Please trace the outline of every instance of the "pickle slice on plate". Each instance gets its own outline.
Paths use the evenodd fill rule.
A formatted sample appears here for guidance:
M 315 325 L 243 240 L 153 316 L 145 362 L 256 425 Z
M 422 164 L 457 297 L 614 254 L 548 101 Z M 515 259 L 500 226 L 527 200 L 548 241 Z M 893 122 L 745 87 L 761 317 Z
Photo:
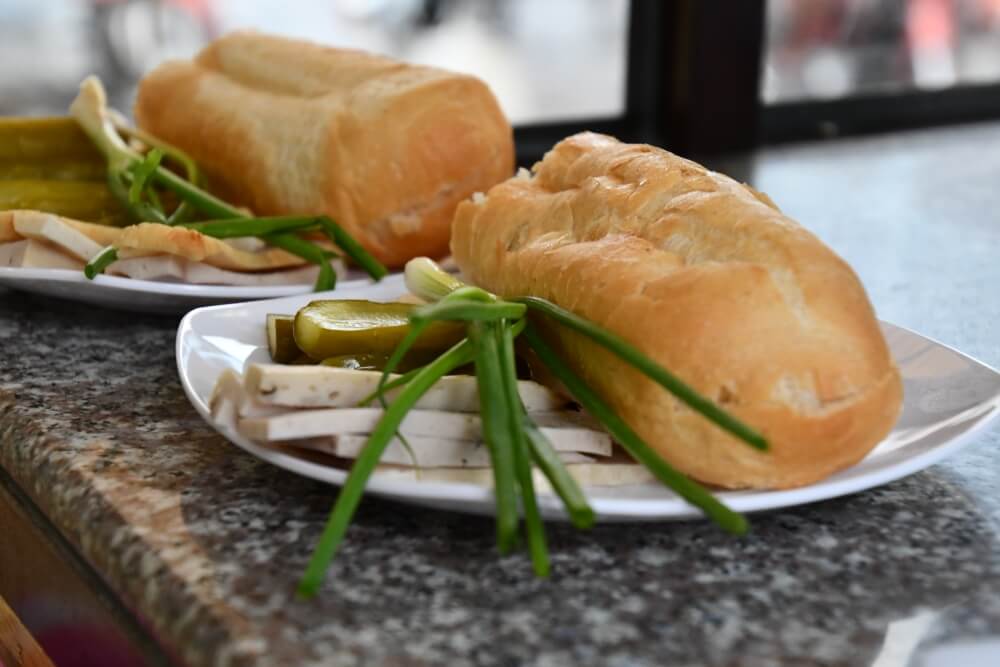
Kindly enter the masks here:
M 303 354 L 296 344 L 293 334 L 295 315 L 267 314 L 266 319 L 267 336 L 269 353 L 273 361 L 277 363 L 292 363 L 299 359 Z
M 107 185 L 107 166 L 104 157 L 71 117 L 50 118 L 0 118 L 0 210 L 37 210 L 83 221 L 122 226 L 131 222 L 128 212 L 114 196 Z
M 25 117 L 10 117 L 0 118 L 0 162 L 21 163 L 36 163 L 51 164 L 68 161 L 98 165 L 106 170 L 104 157 L 73 118 L 66 116 L 45 118 Z
M 320 361 L 333 357 L 371 353 L 391 354 L 410 330 L 408 317 L 416 305 L 403 303 L 382 303 L 360 300 L 325 300 L 312 302 L 297 312 L 294 323 L 294 339 L 299 348 L 311 358 Z M 435 322 L 430 325 L 412 347 L 414 351 L 444 351 L 465 337 L 464 324 L 452 322 Z

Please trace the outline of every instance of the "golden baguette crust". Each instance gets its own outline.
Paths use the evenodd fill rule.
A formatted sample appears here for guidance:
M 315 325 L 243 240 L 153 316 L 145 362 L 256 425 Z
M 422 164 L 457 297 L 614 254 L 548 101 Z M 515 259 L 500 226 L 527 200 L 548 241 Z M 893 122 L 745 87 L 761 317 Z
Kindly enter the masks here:
M 766 196 L 692 162 L 651 146 L 623 144 L 608 136 L 585 133 L 561 141 L 536 166 L 533 178 L 514 178 L 491 189 L 486 198 L 460 205 L 453 226 L 452 252 L 469 280 L 504 296 L 537 294 L 621 335 L 697 389 L 764 433 L 772 445 L 769 453 L 756 452 L 715 427 L 621 361 L 579 336 L 546 328 L 568 361 L 664 459 L 698 480 L 728 488 L 782 488 L 808 484 L 859 461 L 889 432 L 899 413 L 902 393 L 901 381 L 863 288 L 851 268 L 813 235 L 780 212 Z
M 396 266 L 417 255 L 441 256 L 447 252 L 450 224 L 456 204 L 476 191 L 483 191 L 513 173 L 512 129 L 486 85 L 476 78 L 427 67 L 412 66 L 362 52 L 328 48 L 304 42 L 240 31 L 207 45 L 194 61 L 168 62 L 150 73 L 140 84 L 134 112 L 139 126 L 191 153 L 223 193 L 261 214 L 324 213 L 331 215 L 383 262 Z

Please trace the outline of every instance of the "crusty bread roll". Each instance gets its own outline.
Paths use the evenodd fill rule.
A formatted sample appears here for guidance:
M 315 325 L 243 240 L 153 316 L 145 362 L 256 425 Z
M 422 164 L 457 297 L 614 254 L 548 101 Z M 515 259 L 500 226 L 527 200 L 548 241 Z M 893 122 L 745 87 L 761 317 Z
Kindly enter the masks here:
M 651 145 L 627 145 L 607 136 L 585 133 L 561 141 L 535 167 L 533 177 L 516 177 L 492 188 L 485 197 L 459 205 L 453 227 L 452 252 L 469 280 L 504 296 L 537 294 L 619 334 L 732 413 L 763 432 L 772 445 L 769 453 L 758 452 L 729 436 L 612 355 L 587 340 L 548 324 L 545 331 L 567 360 L 666 460 L 697 480 L 729 488 L 782 488 L 808 484 L 859 461 L 888 433 L 899 414 L 902 384 L 863 288 L 850 267 L 809 232 L 781 213 L 764 194 Z
M 417 255 L 441 256 L 447 252 L 450 225 L 456 204 L 476 191 L 484 191 L 513 172 L 512 130 L 489 89 L 478 79 L 433 68 L 413 66 L 357 51 L 328 48 L 304 42 L 240 31 L 209 44 L 193 61 L 167 62 L 141 81 L 134 113 L 140 127 L 188 152 L 201 164 L 221 193 L 261 215 L 298 213 L 331 215 L 383 262 L 396 266 Z

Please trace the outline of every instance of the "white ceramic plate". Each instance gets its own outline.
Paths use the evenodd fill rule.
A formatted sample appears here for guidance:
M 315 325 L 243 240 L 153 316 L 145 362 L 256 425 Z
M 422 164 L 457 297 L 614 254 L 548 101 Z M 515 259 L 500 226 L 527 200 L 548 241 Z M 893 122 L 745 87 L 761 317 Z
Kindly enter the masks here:
M 140 280 L 117 276 L 101 275 L 90 281 L 79 270 L 35 268 L 0 267 L 0 285 L 23 291 L 69 299 L 119 310 L 175 314 L 185 313 L 197 307 L 273 298 L 311 292 L 312 284 L 273 286 L 241 286 L 197 285 L 173 282 Z M 371 284 L 360 272 L 352 272 L 338 282 L 339 288 L 354 287 Z
M 905 397 L 901 418 L 889 436 L 860 463 L 819 483 L 793 490 L 724 492 L 717 494 L 734 509 L 748 512 L 792 506 L 840 496 L 881 485 L 928 467 L 956 451 L 1000 413 L 1000 374 L 966 355 L 905 329 L 884 322 L 883 329 L 903 376 Z M 291 313 L 315 297 L 307 295 L 272 300 L 197 309 L 186 316 L 178 327 L 176 354 L 180 378 L 188 398 L 201 415 L 226 438 L 253 455 L 292 472 L 339 486 L 345 480 L 346 472 L 288 452 L 270 449 L 246 440 L 233 430 L 211 420 L 207 402 L 217 377 L 226 369 L 242 370 L 248 361 L 268 361 L 264 327 L 265 315 L 270 312 Z M 626 521 L 680 519 L 699 516 L 699 512 L 662 486 L 648 484 L 622 487 L 591 487 L 585 490 L 601 521 Z M 465 512 L 490 514 L 494 511 L 491 490 L 470 484 L 414 481 L 376 475 L 368 482 L 368 493 L 417 504 Z M 347 287 L 338 290 L 338 297 L 390 300 L 405 291 L 400 275 L 391 277 L 376 285 Z M 540 499 L 544 513 L 551 518 L 564 517 L 557 498 L 543 494 Z

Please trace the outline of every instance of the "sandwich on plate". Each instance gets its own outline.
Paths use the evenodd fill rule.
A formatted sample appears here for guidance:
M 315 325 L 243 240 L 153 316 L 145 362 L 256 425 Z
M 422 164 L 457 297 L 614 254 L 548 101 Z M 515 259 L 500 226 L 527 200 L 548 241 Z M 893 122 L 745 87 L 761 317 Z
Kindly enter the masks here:
M 351 470 L 301 590 L 314 592 L 371 474 L 405 476 L 411 479 L 489 484 L 495 490 L 500 550 L 513 548 L 521 514 L 536 572 L 549 568 L 535 488 L 555 492 L 579 527 L 594 521 L 586 500 L 587 487 L 659 483 L 667 485 L 727 529 L 741 533 L 746 523 L 717 500 L 709 489 L 781 489 L 811 484 L 858 462 L 886 436 L 900 413 L 903 386 L 863 286 L 847 264 L 761 192 L 656 147 L 624 143 L 604 135 L 581 133 L 559 142 L 538 164 L 459 204 L 452 225 L 451 249 L 460 277 L 442 271 L 425 258 L 407 264 L 408 299 L 390 304 L 337 300 L 313 301 L 294 313 L 274 313 L 265 321 L 272 361 L 220 377 L 213 403 L 214 414 L 249 439 L 268 446 L 327 454 L 331 464 Z
M 487 86 L 475 77 L 400 62 L 370 54 L 247 32 L 230 34 L 211 43 L 192 60 L 166 62 L 141 80 L 134 111 L 135 129 L 106 105 L 103 89 L 94 77 L 85 81 L 67 119 L 2 119 L 0 131 L 11 147 L 0 158 L 0 266 L 73 269 L 145 279 L 233 285 L 315 284 L 316 289 L 330 289 L 349 262 L 377 277 L 417 255 L 440 257 L 447 253 L 452 215 L 459 201 L 508 177 L 513 171 L 512 129 Z

